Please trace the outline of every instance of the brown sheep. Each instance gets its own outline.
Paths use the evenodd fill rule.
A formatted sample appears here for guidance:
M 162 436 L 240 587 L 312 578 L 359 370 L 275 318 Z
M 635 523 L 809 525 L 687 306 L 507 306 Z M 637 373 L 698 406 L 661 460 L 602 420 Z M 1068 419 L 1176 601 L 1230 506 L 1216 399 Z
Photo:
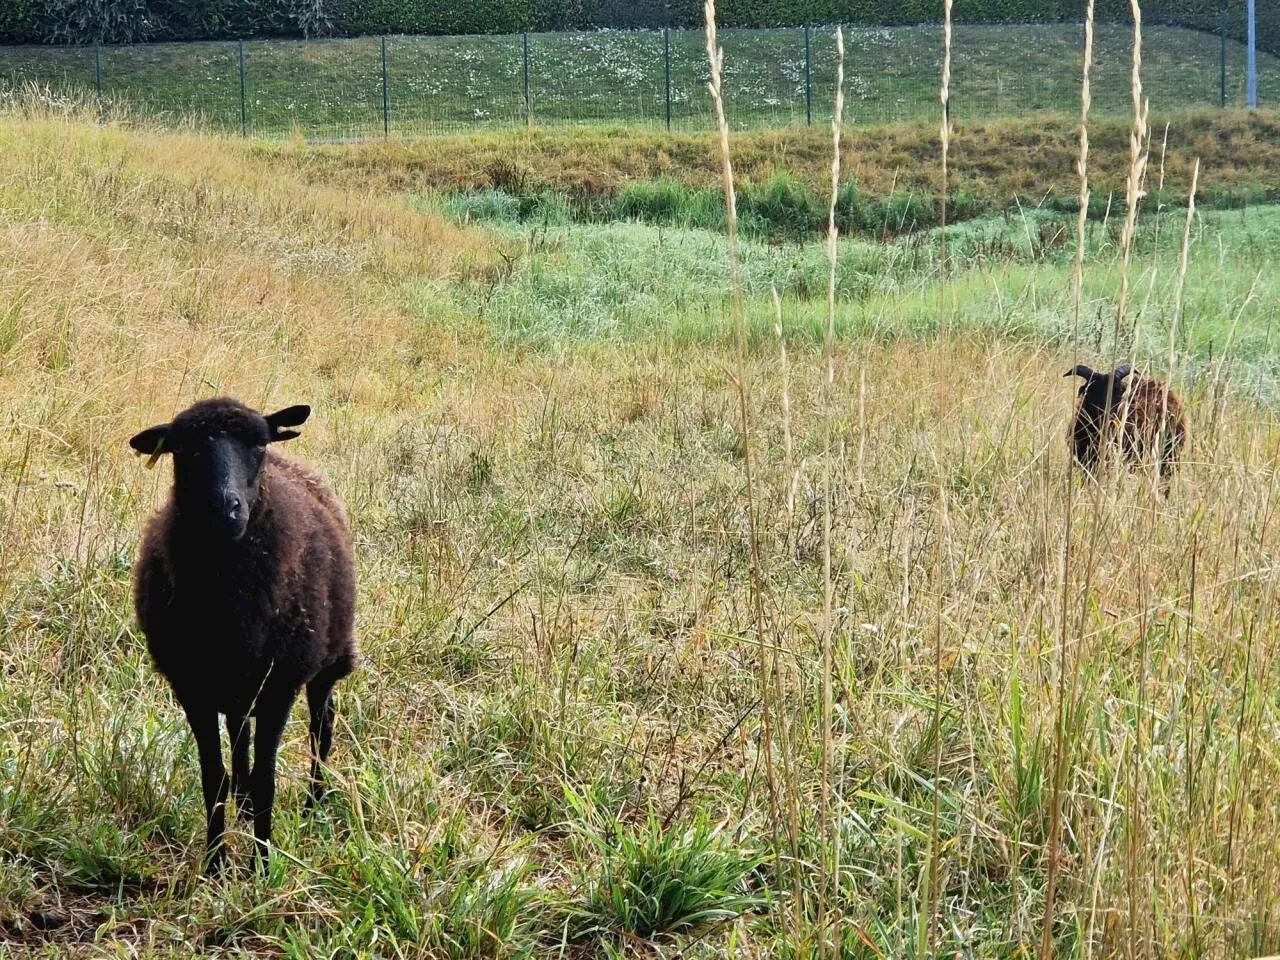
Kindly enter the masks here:
M 321 797 L 321 767 L 331 748 L 334 711 L 331 694 L 335 683 L 353 670 L 359 658 L 354 636 L 355 575 L 351 540 L 342 508 L 321 478 L 308 468 L 268 450 L 268 445 L 298 436 L 296 428 L 309 417 L 310 407 L 296 406 L 265 416 L 233 399 L 221 398 L 196 403 L 169 422 L 144 430 L 129 441 L 135 451 L 153 457 L 172 454 L 174 481 L 168 502 L 148 523 L 134 570 L 134 607 L 157 669 L 167 679 L 185 713 L 197 743 L 207 820 L 206 870 L 215 874 L 224 864 L 225 808 L 229 786 L 241 816 L 253 820 L 256 864 L 265 871 L 269 852 L 277 751 L 289 711 L 300 689 L 305 686 L 309 705 L 312 764 L 308 808 Z M 230 782 L 223 765 L 217 715 L 224 714 L 232 749 Z M 250 716 L 254 721 L 254 765 L 249 767 Z
M 1122 425 L 1118 440 L 1122 455 L 1131 468 L 1154 459 L 1158 467 L 1162 489 L 1166 494 L 1186 441 L 1187 429 L 1182 403 L 1175 393 L 1160 381 L 1134 373 L 1130 364 L 1122 363 L 1111 373 L 1099 373 L 1082 364 L 1068 371 L 1065 376 L 1079 376 L 1085 381 L 1078 390 L 1079 398 L 1069 432 L 1069 439 L 1076 462 L 1092 474 L 1101 458 L 1103 449 L 1114 440 L 1113 429 L 1118 424 Z

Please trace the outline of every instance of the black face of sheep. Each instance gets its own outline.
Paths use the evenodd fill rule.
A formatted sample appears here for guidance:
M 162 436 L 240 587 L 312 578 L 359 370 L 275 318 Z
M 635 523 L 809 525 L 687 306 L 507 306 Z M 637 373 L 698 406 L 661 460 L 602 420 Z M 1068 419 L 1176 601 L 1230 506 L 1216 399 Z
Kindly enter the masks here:
M 269 446 L 299 435 L 295 429 L 309 417 L 309 407 L 297 405 L 266 416 L 228 397 L 199 402 L 166 423 L 142 431 L 129 441 L 135 451 L 152 456 L 173 455 L 174 483 L 167 504 L 150 519 L 134 566 L 134 607 L 154 663 L 170 685 L 189 722 L 198 750 L 207 821 L 207 870 L 217 872 L 223 864 L 226 805 L 232 797 L 241 816 L 253 822 L 257 863 L 263 869 L 270 844 L 277 749 L 293 702 L 305 687 L 309 709 L 312 762 L 308 807 L 322 796 L 321 768 L 331 749 L 335 715 L 332 694 L 335 684 L 353 670 L 359 658 L 354 635 L 355 571 L 350 534 L 342 507 L 322 479 L 303 464 L 276 454 Z M 224 715 L 232 749 L 230 777 L 224 769 L 218 715 Z
M 136 452 L 154 457 L 168 452 L 174 459 L 174 498 L 184 519 L 235 542 L 244 535 L 250 515 L 257 504 L 266 445 L 300 436 L 298 432 L 287 428 L 299 426 L 309 417 L 310 407 L 299 404 L 266 416 L 250 411 L 235 418 L 220 416 L 221 408 L 197 404 L 168 423 L 151 427 L 135 435 L 129 443 Z
M 1114 410 L 1125 391 L 1124 382 L 1133 371 L 1129 363 L 1121 363 L 1112 373 L 1098 372 L 1083 364 L 1077 365 L 1066 373 L 1065 377 L 1078 376 L 1084 381 L 1078 389 L 1078 396 L 1082 398 L 1083 407 L 1101 416 L 1109 403 Z
M 1090 471 L 1097 465 L 1105 426 L 1113 419 L 1125 392 L 1125 381 L 1132 372 L 1131 364 L 1118 365 L 1113 372 L 1097 372 L 1082 363 L 1067 371 L 1065 377 L 1077 376 L 1084 380 L 1078 390 L 1079 404 L 1072 422 L 1071 443 L 1076 462 Z

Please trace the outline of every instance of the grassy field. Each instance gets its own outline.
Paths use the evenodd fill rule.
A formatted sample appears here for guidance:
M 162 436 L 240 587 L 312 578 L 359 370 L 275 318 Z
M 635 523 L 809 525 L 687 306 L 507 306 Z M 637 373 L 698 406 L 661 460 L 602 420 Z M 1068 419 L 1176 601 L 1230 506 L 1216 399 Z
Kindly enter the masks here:
M 1026 956 L 1036 952 L 1044 916 L 1054 755 L 1063 756 L 1063 828 L 1054 942 L 1059 956 L 1242 956 L 1280 951 L 1277 526 L 1280 432 L 1272 334 L 1277 207 L 1198 216 L 1172 378 L 1191 409 L 1192 453 L 1168 501 L 1139 476 L 1081 485 L 1067 464 L 1068 365 L 1108 357 L 1118 270 L 1113 218 L 1093 226 L 1080 321 L 1069 300 L 1070 234 L 1051 212 L 975 220 L 951 229 L 945 274 L 937 232 L 840 244 L 832 453 L 825 452 L 819 329 L 826 274 L 816 245 L 745 242 L 750 429 L 739 420 L 721 238 L 690 227 L 523 218 L 502 195 L 408 194 L 413 168 L 391 154 L 359 153 L 377 177 L 318 176 L 303 150 L 96 125 L 81 119 L 9 114 L 0 128 L 0 952 L 121 956 L 453 957 L 660 956 L 841 957 Z M 341 686 L 332 796 L 317 817 L 304 817 L 305 727 L 295 716 L 283 751 L 273 876 L 197 879 L 203 824 L 194 751 L 179 711 L 149 663 L 128 602 L 128 572 L 141 523 L 168 485 L 127 450 L 133 431 L 217 391 L 263 406 L 309 401 L 316 411 L 293 451 L 324 470 L 349 508 L 357 535 L 363 668 Z M 1146 208 L 1134 263 L 1134 337 L 1143 366 L 1166 366 L 1182 210 Z M 829 465 L 833 481 L 834 697 L 829 729 L 822 720 L 822 473 Z M 786 361 L 773 328 L 770 288 L 782 294 Z M 758 521 L 760 567 L 751 575 L 751 516 Z
M 512 246 L 536 242 L 540 255 L 518 258 L 497 282 L 488 274 L 453 285 L 448 295 L 457 314 L 479 317 L 498 342 L 552 350 L 565 344 L 662 340 L 692 344 L 714 343 L 723 337 L 720 309 L 729 296 L 724 238 L 714 233 L 635 223 L 576 225 L 544 209 L 542 218 L 522 221 L 512 198 L 491 195 L 448 197 L 442 208 L 458 221 L 494 223 Z M 1113 338 L 1113 304 L 1118 294 L 1118 220 L 1090 224 L 1087 237 L 1094 266 L 1085 279 L 1083 313 L 1077 325 L 1070 303 L 1070 268 L 1074 255 L 1074 216 L 1031 210 L 1021 216 L 980 219 L 946 229 L 949 284 L 945 315 L 939 312 L 940 231 L 886 239 L 842 239 L 838 253 L 836 331 L 853 342 L 903 335 L 937 337 L 949 326 L 1001 338 L 1064 346 L 1077 342 L 1093 356 L 1110 355 Z M 1120 346 L 1166 366 L 1172 337 L 1176 367 L 1190 378 L 1224 379 L 1280 409 L 1280 364 L 1276 363 L 1275 303 L 1280 302 L 1280 280 L 1269 272 L 1280 240 L 1280 206 L 1266 206 L 1234 211 L 1206 211 L 1195 222 L 1183 313 L 1174 331 L 1175 287 L 1184 210 L 1170 210 L 1151 217 L 1137 238 L 1145 260 L 1135 280 L 1143 298 L 1134 318 L 1135 331 Z M 763 352 L 775 337 L 771 290 L 776 289 L 787 303 L 789 338 L 819 344 L 825 322 L 826 258 L 820 245 L 756 242 L 745 248 L 743 272 L 750 335 Z M 434 282 L 408 285 L 414 310 L 427 315 L 442 296 Z
M 322 41 L 257 41 L 245 43 L 245 126 L 254 135 L 341 138 L 381 136 L 384 132 L 382 54 L 379 38 Z M 521 36 L 391 37 L 387 44 L 387 120 L 390 133 L 404 135 L 524 125 L 526 114 Z M 667 107 L 662 33 L 600 31 L 529 36 L 529 118 L 534 125 L 591 124 L 664 125 Z M 1019 115 L 1040 111 L 1073 111 L 1078 99 L 1080 25 L 962 25 L 956 28 L 952 110 L 956 119 Z M 222 130 L 239 131 L 242 123 L 239 63 L 236 43 L 158 44 L 103 50 L 100 64 L 103 96 L 131 112 L 173 124 L 188 117 Z M 846 87 L 851 115 L 859 124 L 910 121 L 935 115 L 942 41 L 940 27 L 851 28 L 847 35 Z M 726 88 L 735 127 L 802 124 L 807 120 L 804 35 L 801 29 L 725 30 Z M 1220 41 L 1213 33 L 1152 25 L 1145 30 L 1144 85 L 1157 112 L 1222 105 Z M 61 90 L 94 90 L 95 66 L 93 48 L 0 47 L 0 84 L 33 82 Z M 711 127 L 704 42 L 699 31 L 674 31 L 671 41 L 672 123 L 679 130 Z M 1100 24 L 1096 39 L 1095 110 L 1099 115 L 1122 115 L 1129 107 L 1129 29 Z M 813 121 L 829 120 L 834 78 L 834 42 L 831 33 L 815 30 L 810 48 Z M 1228 105 L 1244 105 L 1244 46 L 1233 40 L 1227 46 L 1226 93 Z M 1280 60 L 1265 52 L 1259 59 L 1259 99 L 1263 105 L 1280 103 Z

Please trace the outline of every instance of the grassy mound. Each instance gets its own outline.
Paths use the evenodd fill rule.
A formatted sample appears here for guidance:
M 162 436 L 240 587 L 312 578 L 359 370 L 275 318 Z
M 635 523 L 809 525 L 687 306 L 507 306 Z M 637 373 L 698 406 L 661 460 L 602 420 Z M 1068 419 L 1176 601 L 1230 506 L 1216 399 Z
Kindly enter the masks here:
M 619 130 L 540 130 L 324 147 L 296 144 L 260 146 L 256 149 L 317 182 L 394 191 L 477 194 L 495 190 L 536 212 L 540 203 L 562 204 L 578 219 L 642 218 L 649 221 L 717 227 L 724 218 L 714 141 L 707 135 Z M 1076 119 L 1041 114 L 1027 119 L 959 122 L 952 137 L 950 219 L 954 221 L 1020 208 L 1076 209 L 1078 196 Z M 1234 207 L 1280 199 L 1280 113 L 1212 110 L 1154 118 L 1149 190 L 1155 203 L 1184 203 L 1194 160 L 1201 160 L 1200 204 L 1211 207 Z M 873 235 L 935 226 L 940 218 L 936 123 L 849 128 L 843 146 L 846 184 L 839 207 L 842 230 Z M 813 236 L 824 227 L 831 135 L 822 129 L 737 133 L 732 146 L 747 226 L 781 237 Z M 1098 218 L 1122 206 L 1130 124 L 1113 118 L 1091 124 L 1092 214 Z

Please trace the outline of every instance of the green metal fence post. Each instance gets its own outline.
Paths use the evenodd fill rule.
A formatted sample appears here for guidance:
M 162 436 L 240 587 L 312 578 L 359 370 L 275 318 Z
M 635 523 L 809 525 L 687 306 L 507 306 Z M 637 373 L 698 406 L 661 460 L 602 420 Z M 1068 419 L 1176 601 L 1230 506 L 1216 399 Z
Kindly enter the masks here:
M 807 126 L 812 124 L 812 77 L 811 68 L 812 64 L 811 57 L 811 27 L 807 22 L 804 27 L 805 69 L 805 85 L 806 119 Z
M 1227 104 L 1227 73 L 1226 69 L 1227 47 L 1227 10 L 1224 4 L 1220 6 L 1219 21 L 1220 45 L 1220 87 L 1221 105 L 1224 109 Z
M 101 107 L 102 89 L 101 54 L 101 43 L 100 38 L 96 38 L 94 42 L 95 76 L 95 87 L 96 95 L 99 101 L 99 107 Z
M 1247 107 L 1251 110 L 1255 110 L 1258 104 L 1257 85 L 1256 40 L 1256 0 L 1247 0 L 1246 7 L 1247 14 L 1246 89 Z
M 387 40 L 384 35 L 381 39 L 382 97 L 384 128 L 384 137 L 389 137 L 389 103 L 387 57 Z
M 531 122 L 530 77 L 529 46 L 529 33 L 525 30 L 522 35 L 523 53 L 523 89 L 525 126 L 529 126 Z
M 242 136 L 247 136 L 247 105 L 244 42 L 242 38 L 238 42 L 238 56 L 240 91 L 241 120 Z
M 671 68 L 670 49 L 670 28 L 665 26 L 663 31 L 664 39 L 664 61 L 666 129 L 670 133 L 672 126 Z

